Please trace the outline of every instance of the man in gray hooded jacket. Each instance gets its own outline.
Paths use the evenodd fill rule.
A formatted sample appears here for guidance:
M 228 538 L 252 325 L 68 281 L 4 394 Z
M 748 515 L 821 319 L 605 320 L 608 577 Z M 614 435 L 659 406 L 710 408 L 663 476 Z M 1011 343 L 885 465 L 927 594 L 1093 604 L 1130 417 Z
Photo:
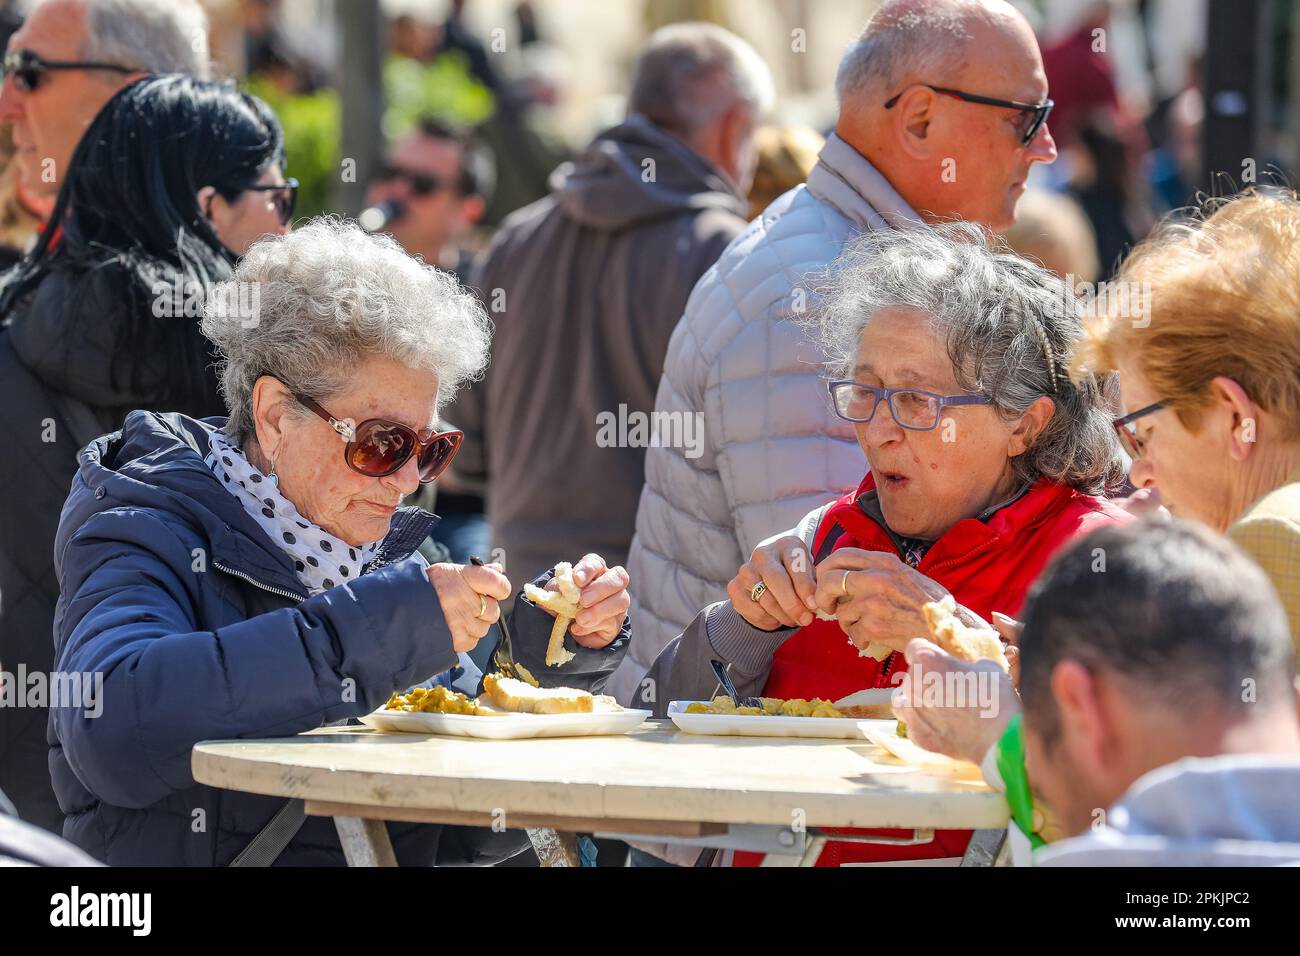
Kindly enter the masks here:
M 651 418 L 668 341 L 694 285 L 744 226 L 745 195 L 754 172 L 754 124 L 773 99 L 771 74 L 752 48 L 724 29 L 699 22 L 664 27 L 653 35 L 635 64 L 626 122 L 597 136 L 577 160 L 552 174 L 552 194 L 510 216 L 478 266 L 473 281 L 497 325 L 487 379 L 463 393 L 446 417 L 467 433 L 456 476 L 472 482 L 486 473 L 487 508 L 496 547 L 513 575 L 545 570 L 558 549 L 575 556 L 597 550 L 612 566 L 625 563 L 643 478 L 646 448 L 657 442 L 678 442 L 687 454 L 700 429 L 695 417 L 665 424 Z

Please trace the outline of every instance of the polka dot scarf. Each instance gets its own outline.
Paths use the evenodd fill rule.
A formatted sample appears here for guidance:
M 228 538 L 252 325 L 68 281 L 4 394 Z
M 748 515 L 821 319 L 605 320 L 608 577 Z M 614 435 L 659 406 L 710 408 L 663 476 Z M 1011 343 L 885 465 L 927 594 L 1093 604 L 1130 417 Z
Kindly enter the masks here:
M 296 508 L 280 491 L 275 481 L 260 472 L 224 434 L 215 431 L 210 440 L 211 452 L 204 461 L 222 481 L 225 488 L 238 498 L 246 510 L 272 541 L 293 560 L 297 575 L 312 595 L 356 579 L 378 549 L 379 542 L 353 547 L 302 517 Z

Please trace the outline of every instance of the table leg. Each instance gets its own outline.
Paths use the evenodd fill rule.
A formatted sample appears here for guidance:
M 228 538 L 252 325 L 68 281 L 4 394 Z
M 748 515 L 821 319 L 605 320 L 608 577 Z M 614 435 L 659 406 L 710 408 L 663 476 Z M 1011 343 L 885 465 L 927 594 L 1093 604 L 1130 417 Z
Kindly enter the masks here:
M 394 867 L 398 865 L 384 822 L 380 820 L 335 816 L 334 820 L 345 857 L 349 866 L 358 867 Z
M 577 834 L 547 828 L 528 828 L 526 831 L 536 853 L 541 867 L 579 867 L 581 863 L 577 847 Z
M 1008 835 L 1006 829 L 983 829 L 974 831 L 960 865 L 964 867 L 988 867 L 1009 865 L 1009 856 Z
M 799 867 L 814 867 L 822 853 L 828 841 L 826 836 L 818 834 L 810 837 L 806 840 L 803 853 L 799 861 Z
M 813 832 L 805 834 L 802 851 L 796 854 L 767 852 L 759 866 L 764 867 L 814 867 L 828 841 L 827 836 Z

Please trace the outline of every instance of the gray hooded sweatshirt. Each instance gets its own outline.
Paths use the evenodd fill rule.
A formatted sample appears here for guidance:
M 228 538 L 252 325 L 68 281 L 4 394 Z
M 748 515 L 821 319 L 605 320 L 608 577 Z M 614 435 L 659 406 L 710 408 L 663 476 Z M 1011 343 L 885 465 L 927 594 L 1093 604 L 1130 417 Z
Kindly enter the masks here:
M 745 225 L 746 203 L 722 172 L 639 114 L 624 123 L 598 136 L 575 162 L 560 167 L 552 176 L 552 194 L 510 216 L 476 268 L 473 281 L 496 326 L 487 378 L 463 393 L 445 415 L 468 436 L 455 465 L 460 478 L 485 480 L 493 547 L 502 547 L 511 578 L 546 570 L 561 553 L 573 561 L 594 550 L 611 565 L 624 564 L 634 528 L 655 396 L 669 339 L 696 283 Z

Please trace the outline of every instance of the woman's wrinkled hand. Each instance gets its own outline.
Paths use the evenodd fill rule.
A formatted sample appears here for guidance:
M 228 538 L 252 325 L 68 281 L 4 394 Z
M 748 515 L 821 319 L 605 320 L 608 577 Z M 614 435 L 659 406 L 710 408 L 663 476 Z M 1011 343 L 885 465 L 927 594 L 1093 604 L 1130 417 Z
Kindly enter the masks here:
M 511 585 L 500 564 L 472 565 L 459 565 L 451 563 L 439 563 L 427 568 L 427 576 L 436 593 L 453 640 L 453 647 L 458 653 L 471 651 L 500 617 L 499 602 L 508 598 L 512 592 Z
M 979 764 L 989 748 L 995 744 L 1021 706 L 1008 674 L 991 660 L 969 662 L 954 657 L 928 641 L 919 639 L 908 642 L 904 651 L 910 668 L 902 675 L 892 699 L 893 712 L 905 724 L 908 738 L 927 750 Z
M 894 554 L 842 547 L 831 553 L 816 569 L 815 604 L 823 611 L 834 615 L 853 644 L 863 651 L 871 644 L 879 644 L 902 652 L 909 641 L 930 634 L 922 610 L 924 604 L 941 599 L 948 593 L 944 587 L 909 566 Z
M 728 596 L 733 606 L 750 625 L 763 630 L 806 626 L 814 620 L 816 583 L 813 571 L 812 558 L 806 545 L 799 536 L 789 535 L 760 544 L 755 548 L 749 561 L 742 565 L 727 587 Z M 752 590 L 761 582 L 765 587 L 756 603 L 752 597 Z
M 599 650 L 611 643 L 619 634 L 627 615 L 631 600 L 628 590 L 630 579 L 625 569 L 620 566 L 609 568 L 601 556 L 592 553 L 586 555 L 573 566 L 573 578 L 580 591 L 579 598 L 582 610 L 569 627 L 569 633 L 580 646 Z M 558 591 L 558 585 L 553 579 L 546 584 L 546 590 Z

